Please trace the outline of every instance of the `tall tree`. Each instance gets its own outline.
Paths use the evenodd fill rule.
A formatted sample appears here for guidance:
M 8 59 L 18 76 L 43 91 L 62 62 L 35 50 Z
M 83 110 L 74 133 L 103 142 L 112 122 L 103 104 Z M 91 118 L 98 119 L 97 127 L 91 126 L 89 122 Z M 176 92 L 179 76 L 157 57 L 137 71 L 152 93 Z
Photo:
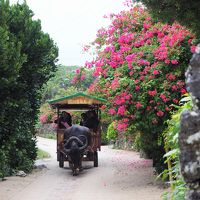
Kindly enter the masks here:
M 58 50 L 51 38 L 41 30 L 41 22 L 32 19 L 33 13 L 26 3 L 10 6 L 8 1 L 0 0 L 0 30 L 1 34 L 0 43 L 0 73 L 0 79 L 1 83 L 0 90 L 0 95 L 1 100 L 0 109 L 0 157 L 4 159 L 4 164 L 0 158 L 0 176 L 2 176 L 6 169 L 10 170 L 14 168 L 26 170 L 27 171 L 31 169 L 34 160 L 36 156 L 36 152 L 34 136 L 35 132 L 34 125 L 36 120 L 41 97 L 40 90 L 45 82 L 51 77 L 56 68 L 56 59 L 58 54 Z

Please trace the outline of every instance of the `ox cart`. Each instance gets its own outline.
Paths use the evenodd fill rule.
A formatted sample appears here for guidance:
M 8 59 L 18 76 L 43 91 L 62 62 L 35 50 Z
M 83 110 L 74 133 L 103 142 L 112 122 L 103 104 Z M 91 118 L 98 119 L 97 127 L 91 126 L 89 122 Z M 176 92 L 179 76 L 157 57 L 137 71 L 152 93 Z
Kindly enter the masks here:
M 59 116 L 61 111 L 82 111 L 80 112 L 89 111 L 93 111 L 97 114 L 98 118 L 98 119 L 100 123 L 100 112 L 99 108 L 106 102 L 104 99 L 99 98 L 79 92 L 80 93 L 73 94 L 75 95 L 66 96 L 62 98 L 50 101 L 49 102 L 52 108 L 57 110 L 57 114 L 59 118 Z M 93 161 L 94 163 L 94 167 L 98 167 L 98 153 L 101 149 L 101 126 L 99 122 L 98 129 L 94 130 L 90 129 L 91 138 L 91 142 L 89 146 L 84 150 L 83 156 L 81 161 Z M 70 164 L 70 159 L 68 155 L 66 153 L 64 147 L 64 132 L 66 132 L 66 129 L 63 129 L 57 128 L 57 160 L 59 163 L 59 167 L 64 167 L 64 163 L 65 161 L 69 161 L 69 166 Z

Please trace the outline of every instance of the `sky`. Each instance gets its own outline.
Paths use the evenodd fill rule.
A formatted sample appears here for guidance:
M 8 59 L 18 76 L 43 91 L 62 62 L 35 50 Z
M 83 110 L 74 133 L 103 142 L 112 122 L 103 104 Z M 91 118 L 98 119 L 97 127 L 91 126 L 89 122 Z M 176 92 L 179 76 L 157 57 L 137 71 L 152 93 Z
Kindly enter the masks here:
M 82 50 L 84 45 L 88 44 L 94 40 L 98 29 L 99 29 L 103 26 L 108 26 L 109 20 L 102 17 L 111 13 L 117 13 L 124 9 L 123 0 L 25 0 L 31 9 L 35 14 L 34 19 L 40 19 L 42 24 L 43 31 L 49 33 L 51 38 L 55 41 L 59 49 L 59 59 L 58 63 L 68 66 L 75 65 L 83 66 L 86 60 L 91 60 L 92 56 L 88 54 L 84 54 Z M 24 2 L 21 0 L 10 0 L 11 3 Z

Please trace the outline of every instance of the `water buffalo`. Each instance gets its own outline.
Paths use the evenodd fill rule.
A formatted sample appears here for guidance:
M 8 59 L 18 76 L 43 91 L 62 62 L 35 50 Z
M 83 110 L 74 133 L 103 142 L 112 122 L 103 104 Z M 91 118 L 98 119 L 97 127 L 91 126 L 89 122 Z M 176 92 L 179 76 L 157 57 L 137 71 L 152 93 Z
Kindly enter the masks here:
M 69 128 L 65 130 L 64 135 L 64 150 L 66 153 L 67 154 L 70 166 L 73 172 L 73 175 L 78 175 L 78 173 L 81 169 L 82 171 L 82 159 L 84 152 L 85 149 L 90 145 L 91 139 L 91 135 L 90 131 L 87 127 L 76 125 L 74 125 Z

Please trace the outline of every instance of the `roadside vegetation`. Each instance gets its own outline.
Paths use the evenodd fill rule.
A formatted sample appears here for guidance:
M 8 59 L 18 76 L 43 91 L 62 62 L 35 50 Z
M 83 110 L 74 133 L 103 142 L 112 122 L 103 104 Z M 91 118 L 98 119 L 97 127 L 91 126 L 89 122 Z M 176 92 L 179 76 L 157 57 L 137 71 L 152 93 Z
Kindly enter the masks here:
M 98 95 L 107 99 L 107 104 L 102 109 L 114 122 L 114 128 L 118 131 L 117 138 L 128 146 L 134 143 L 134 138 L 136 138 L 136 133 L 140 133 L 140 147 L 146 156 L 153 159 L 154 166 L 159 174 L 167 167 L 163 157 L 165 153 L 163 133 L 167 126 L 166 121 L 170 119 L 172 111 L 178 109 L 171 104 L 178 105 L 181 98 L 186 92 L 184 74 L 195 47 L 196 41 L 193 34 L 184 27 L 177 23 L 171 25 L 159 22 L 151 17 L 147 9 L 139 6 L 130 7 L 130 9 L 117 14 L 109 15 L 110 26 L 98 30 L 96 39 L 91 45 L 91 49 L 96 49 L 96 59 L 86 63 L 86 68 L 94 70 L 93 76 L 97 77 L 96 81 L 90 86 L 88 92 L 94 95 Z M 81 75 L 76 75 L 76 83 L 79 84 Z
M 43 133 L 45 134 L 40 134 L 39 136 L 44 138 L 56 140 L 57 137 L 55 133 Z
M 41 24 L 40 20 L 33 20 L 34 15 L 25 2 L 21 4 L 9 5 L 9 1 L 4 0 L 0 0 L 0 74 L 0 141 L 0 177 L 12 174 L 12 171 L 16 169 L 28 172 L 33 168 L 34 161 L 37 155 L 36 150 L 35 129 L 35 125 L 38 115 L 38 109 L 40 105 L 41 91 L 43 84 L 46 83 L 56 70 L 56 62 L 58 54 L 58 49 L 54 42 L 47 33 L 44 33 L 41 29 Z
M 182 26 L 173 20 L 169 20 L 170 24 L 158 21 L 159 12 L 163 14 L 162 17 L 167 15 L 167 13 L 160 12 L 159 5 L 155 5 L 155 1 L 144 1 L 147 6 L 151 4 L 150 8 L 150 13 L 153 13 L 155 7 L 156 12 L 153 18 L 145 7 L 138 6 L 132 7 L 130 2 L 126 2 L 130 9 L 116 14 L 109 15 L 110 23 L 109 27 L 99 29 L 96 40 L 91 45 L 92 49 L 96 49 L 96 59 L 91 62 L 87 62 L 85 67 L 93 70 L 93 76 L 97 77 L 96 81 L 89 87 L 88 92 L 108 99 L 108 103 L 102 107 L 102 112 L 108 113 L 107 118 L 110 122 L 107 133 L 107 138 L 113 141 L 118 147 L 131 148 L 141 151 L 143 156 L 153 159 L 153 164 L 158 174 L 163 177 L 164 182 L 169 180 L 171 191 L 163 196 L 164 199 L 180 200 L 184 198 L 186 187 L 180 172 L 179 157 L 178 135 L 180 128 L 180 115 L 183 110 L 191 108 L 191 99 L 183 97 L 186 93 L 185 78 L 184 74 L 190 59 L 198 41 L 190 30 Z M 182 22 L 186 18 L 177 18 Z M 192 14 L 191 18 L 196 18 Z M 79 83 L 80 79 L 75 79 Z M 175 9 L 179 10 L 178 5 Z
M 180 12 L 180 8 L 187 8 L 186 4 L 180 2 L 175 5 L 173 0 L 165 4 L 165 9 L 161 13 L 162 8 L 153 1 L 140 0 L 148 7 L 134 6 L 127 0 L 128 8 L 119 13 L 106 16 L 110 21 L 110 25 L 99 29 L 95 40 L 84 49 L 95 51 L 95 60 L 87 61 L 83 67 L 73 66 L 56 65 L 58 53 L 58 48 L 48 34 L 44 33 L 41 29 L 41 21 L 32 19 L 34 15 L 26 3 L 10 6 L 8 1 L 0 0 L 0 79 L 1 83 L 0 88 L 0 178 L 11 174 L 16 169 L 28 172 L 33 168 L 34 160 L 49 157 L 48 153 L 36 148 L 36 134 L 50 139 L 56 139 L 56 125 L 54 121 L 57 115 L 50 107 L 47 101 L 70 95 L 80 91 L 99 97 L 107 99 L 107 103 L 101 107 L 102 117 L 102 140 L 104 144 L 111 142 L 117 147 L 138 150 L 144 156 L 153 160 L 153 165 L 164 181 L 169 181 L 171 191 L 163 195 L 163 199 L 183 200 L 186 188 L 184 181 L 180 173 L 178 136 L 180 129 L 180 115 L 183 110 L 191 108 L 192 102 L 187 94 L 184 75 L 190 59 L 198 41 L 195 35 L 199 32 L 199 26 L 195 27 L 200 17 L 188 12 L 187 16 L 194 22 L 186 21 L 185 12 Z M 78 124 L 80 120 L 80 112 L 71 112 L 74 124 Z M 179 22 L 192 29 L 190 30 L 178 23 Z M 178 22 L 173 20 L 177 18 Z
M 47 152 L 41 149 L 37 149 L 37 158 L 35 159 L 39 159 L 50 158 L 50 154 Z

